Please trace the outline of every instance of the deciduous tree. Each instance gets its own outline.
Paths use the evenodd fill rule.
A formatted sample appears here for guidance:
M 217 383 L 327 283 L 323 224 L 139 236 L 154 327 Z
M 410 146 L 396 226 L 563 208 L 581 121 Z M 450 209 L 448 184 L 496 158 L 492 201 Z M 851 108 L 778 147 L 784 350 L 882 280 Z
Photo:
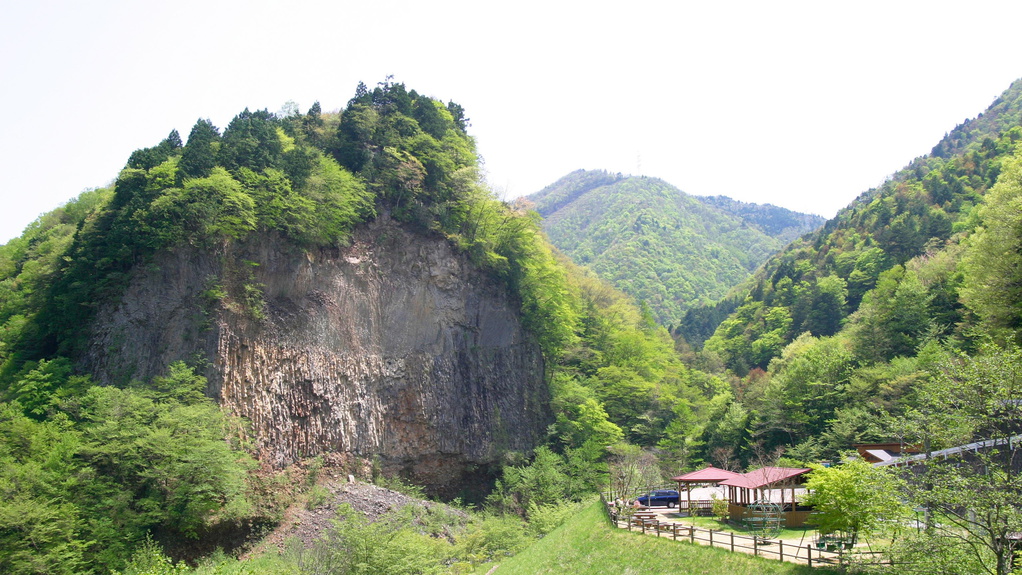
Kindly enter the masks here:
M 831 467 L 814 465 L 806 485 L 809 494 L 803 501 L 814 508 L 813 518 L 822 534 L 839 533 L 851 538 L 853 542 L 861 535 L 867 535 L 885 527 L 890 528 L 895 525 L 907 515 L 902 499 L 902 481 L 886 468 L 875 467 L 859 458 L 854 458 L 844 463 Z

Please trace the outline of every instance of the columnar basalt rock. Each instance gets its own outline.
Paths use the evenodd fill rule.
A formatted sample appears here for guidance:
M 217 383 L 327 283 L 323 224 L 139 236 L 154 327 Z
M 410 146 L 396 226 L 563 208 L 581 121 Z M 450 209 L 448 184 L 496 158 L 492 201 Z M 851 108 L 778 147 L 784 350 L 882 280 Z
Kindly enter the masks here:
M 93 344 L 83 363 L 101 381 L 143 380 L 159 374 L 170 361 L 204 359 L 210 392 L 228 411 L 248 419 L 262 461 L 278 467 L 320 453 L 341 452 L 378 460 L 386 471 L 399 472 L 439 493 L 454 492 L 469 470 L 492 463 L 506 450 L 528 450 L 539 442 L 550 419 L 541 352 L 534 339 L 521 327 L 517 307 L 504 288 L 453 250 L 445 240 L 409 232 L 385 218 L 358 229 L 349 248 L 305 251 L 279 238 L 266 237 L 210 251 L 187 247 L 163 255 L 154 265 L 137 270 L 118 303 L 101 310 L 94 328 Z

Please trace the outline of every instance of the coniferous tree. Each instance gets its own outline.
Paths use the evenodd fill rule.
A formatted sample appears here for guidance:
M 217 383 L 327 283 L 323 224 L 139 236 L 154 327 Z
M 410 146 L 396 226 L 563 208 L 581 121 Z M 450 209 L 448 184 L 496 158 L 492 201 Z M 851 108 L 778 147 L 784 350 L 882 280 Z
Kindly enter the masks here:
M 187 144 L 183 148 L 181 160 L 179 164 L 179 179 L 195 178 L 208 176 L 217 163 L 216 155 L 220 144 L 220 135 L 218 129 L 207 119 L 199 119 L 190 132 Z
M 265 110 L 250 111 L 246 109 L 233 119 L 225 130 L 221 142 L 221 148 L 216 162 L 233 172 L 242 166 L 257 171 L 272 167 L 280 169 L 283 155 L 283 147 L 278 130 L 278 123 L 272 114 Z

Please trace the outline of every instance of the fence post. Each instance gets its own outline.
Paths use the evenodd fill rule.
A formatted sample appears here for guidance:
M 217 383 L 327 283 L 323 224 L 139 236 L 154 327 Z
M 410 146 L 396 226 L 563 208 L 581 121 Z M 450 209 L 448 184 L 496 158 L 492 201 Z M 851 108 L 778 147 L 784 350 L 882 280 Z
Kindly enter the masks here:
M 691 526 L 689 529 L 690 533 L 690 542 L 694 544 L 695 540 L 695 526 Z
M 784 559 L 783 540 L 778 539 L 779 545 L 779 560 L 781 561 L 785 560 Z
M 735 545 L 734 544 L 734 531 L 730 532 L 730 550 L 733 554 Z
M 672 526 L 672 528 L 673 540 L 677 541 L 677 533 L 679 525 L 680 524 L 674 523 Z
M 709 545 L 712 549 L 713 545 L 713 529 L 710 529 L 709 532 Z
M 806 546 L 807 550 L 807 558 L 808 566 L 812 567 L 812 548 L 811 544 L 807 544 Z
M 757 536 L 753 536 L 754 553 L 755 554 L 753 555 L 758 557 L 758 538 Z

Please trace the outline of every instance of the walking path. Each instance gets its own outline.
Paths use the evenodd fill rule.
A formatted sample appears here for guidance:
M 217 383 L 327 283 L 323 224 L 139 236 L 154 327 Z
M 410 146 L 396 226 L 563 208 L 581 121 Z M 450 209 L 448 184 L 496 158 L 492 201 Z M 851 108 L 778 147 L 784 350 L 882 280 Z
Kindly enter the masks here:
M 629 521 L 622 519 L 614 521 L 615 526 L 659 537 L 664 537 L 727 549 L 733 552 L 740 552 L 763 557 L 813 566 L 822 565 L 836 565 L 845 563 L 851 552 L 840 546 L 823 544 L 819 546 L 815 538 L 769 539 L 722 530 L 712 530 L 694 526 L 683 522 L 684 516 L 672 509 L 662 508 L 645 508 L 635 513 Z

